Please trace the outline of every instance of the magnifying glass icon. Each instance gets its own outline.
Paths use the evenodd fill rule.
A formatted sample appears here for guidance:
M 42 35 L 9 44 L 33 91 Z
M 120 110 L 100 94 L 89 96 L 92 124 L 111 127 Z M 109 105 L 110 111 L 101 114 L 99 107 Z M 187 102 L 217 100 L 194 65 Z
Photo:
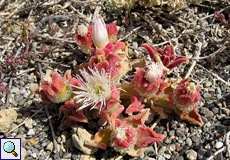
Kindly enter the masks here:
M 16 158 L 18 155 L 14 150 L 15 150 L 15 146 L 13 142 L 9 141 L 8 141 L 4 143 L 3 147 L 4 151 L 8 153 L 12 153 Z

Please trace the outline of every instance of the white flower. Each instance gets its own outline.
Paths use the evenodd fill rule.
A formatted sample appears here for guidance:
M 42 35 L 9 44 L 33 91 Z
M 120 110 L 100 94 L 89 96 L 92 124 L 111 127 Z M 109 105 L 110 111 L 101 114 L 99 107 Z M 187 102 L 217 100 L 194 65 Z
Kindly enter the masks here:
M 90 68 L 88 68 L 91 73 L 92 74 L 88 73 L 84 68 L 84 70 L 80 70 L 80 72 L 83 78 L 82 78 L 78 75 L 77 74 L 77 78 L 81 83 L 82 84 L 80 87 L 76 86 L 72 86 L 78 89 L 80 90 L 78 91 L 73 91 L 74 95 L 75 93 L 77 95 L 73 98 L 76 99 L 77 99 L 77 103 L 82 102 L 82 106 L 77 110 L 81 110 L 89 106 L 92 106 L 91 109 L 95 108 L 98 103 L 101 103 L 100 110 L 105 106 L 106 106 L 106 102 L 110 100 L 112 91 L 111 88 L 110 78 L 110 74 L 107 74 L 104 69 L 102 69 L 100 74 L 96 67 L 95 70 Z
M 94 23 L 92 35 L 93 39 L 93 42 L 96 47 L 101 48 L 105 47 L 109 41 L 108 37 L 108 33 L 106 27 L 106 26 L 103 19 L 97 18 L 99 19 L 94 20 L 93 23 Z
M 147 80 L 151 83 L 153 83 L 159 79 L 160 79 L 163 73 L 163 70 L 160 64 L 159 63 L 151 62 L 145 67 L 147 67 L 147 71 L 146 71 L 144 76 L 146 79 Z

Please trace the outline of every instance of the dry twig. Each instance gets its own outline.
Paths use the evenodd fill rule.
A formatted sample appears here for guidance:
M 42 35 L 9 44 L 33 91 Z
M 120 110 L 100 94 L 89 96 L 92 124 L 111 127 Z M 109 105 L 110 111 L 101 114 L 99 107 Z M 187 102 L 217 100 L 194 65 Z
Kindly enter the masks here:
M 54 157 L 55 159 L 60 160 L 58 148 L 57 147 L 56 136 L 54 132 L 53 126 L 51 121 L 49 113 L 48 108 L 49 107 L 45 106 L 45 110 L 48 118 L 51 131 L 53 140 L 54 150 L 54 155 L 55 153 Z
M 198 67 L 203 69 L 204 70 L 208 73 L 210 74 L 218 80 L 227 85 L 228 86 L 230 86 L 230 83 L 227 82 L 220 77 L 216 74 L 208 70 L 204 67 L 198 64 L 197 65 Z
M 201 53 L 201 49 L 203 44 L 204 38 L 204 34 L 202 31 L 201 36 L 201 40 L 196 44 L 197 50 L 196 48 L 195 58 L 199 58 L 199 57 Z M 190 75 L 192 71 L 196 64 L 196 61 L 193 61 L 191 66 L 188 71 L 185 77 L 183 78 L 188 78 Z
M 25 122 L 32 118 L 39 112 L 44 108 L 47 106 L 45 104 L 45 106 L 41 108 L 31 116 L 26 118 L 24 121 L 17 126 L 6 133 L 5 132 L 5 136 L 8 136 L 6 135 L 10 133 L 24 124 L 25 124 Z

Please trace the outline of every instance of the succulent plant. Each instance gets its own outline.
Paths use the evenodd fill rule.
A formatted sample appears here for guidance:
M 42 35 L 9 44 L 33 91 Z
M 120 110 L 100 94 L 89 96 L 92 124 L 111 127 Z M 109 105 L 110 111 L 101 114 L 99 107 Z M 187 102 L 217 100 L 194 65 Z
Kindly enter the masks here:
M 43 76 L 43 77 L 41 80 L 39 89 L 36 92 L 36 93 L 41 95 L 42 97 L 41 96 L 42 101 L 43 101 L 50 104 L 51 103 L 61 103 L 70 100 L 72 97 L 73 96 L 72 87 L 67 84 L 75 84 L 76 80 L 76 79 L 71 77 L 71 71 L 69 70 L 67 71 L 66 72 L 64 77 L 63 77 L 57 72 L 49 73 Z
M 187 62 L 188 58 L 181 56 L 176 58 L 172 45 L 166 47 L 163 51 L 160 49 L 156 50 L 156 48 L 149 44 L 143 44 L 142 47 L 146 48 L 152 60 L 143 66 L 137 66 L 134 77 L 130 83 L 124 84 L 120 84 L 120 80 L 122 76 L 132 69 L 128 55 L 127 44 L 116 41 L 117 31 L 115 23 L 108 24 L 106 25 L 102 19 L 96 19 L 92 27 L 79 26 L 76 30 L 76 42 L 81 48 L 83 52 L 92 54 L 88 62 L 78 68 L 78 73 L 74 79 L 68 70 L 64 77 L 55 72 L 45 75 L 41 81 L 40 89 L 36 93 L 41 94 L 43 102 L 50 103 L 66 103 L 59 108 L 64 112 L 64 117 L 63 121 L 69 126 L 78 122 L 89 123 L 90 116 L 89 112 L 94 109 L 98 118 L 103 118 L 107 121 L 107 125 L 99 129 L 94 136 L 93 140 L 89 139 L 86 143 L 87 146 L 105 149 L 110 146 L 122 154 L 128 154 L 137 156 L 141 154 L 150 143 L 162 141 L 165 136 L 157 133 L 145 125 L 145 121 L 149 115 L 149 108 L 145 108 L 152 101 L 151 109 L 159 114 L 161 118 L 167 118 L 168 110 L 172 110 L 179 115 L 182 120 L 185 120 L 192 124 L 197 124 L 202 126 L 203 122 L 197 111 L 196 107 L 200 100 L 199 88 L 196 88 L 195 84 L 187 79 L 182 80 L 176 88 L 173 88 L 171 83 L 165 81 L 166 73 L 183 62 Z M 133 3 L 136 1 L 129 1 Z M 130 104 L 122 103 L 125 102 Z
M 183 80 L 179 83 L 179 86 L 175 89 L 173 93 L 170 93 L 168 98 L 169 100 L 169 105 L 177 108 L 179 112 L 184 113 L 186 113 L 193 110 L 197 105 L 201 98 L 199 93 L 201 89 L 200 88 L 196 88 L 195 84 L 193 82 L 189 82 L 189 80 L 188 78 Z

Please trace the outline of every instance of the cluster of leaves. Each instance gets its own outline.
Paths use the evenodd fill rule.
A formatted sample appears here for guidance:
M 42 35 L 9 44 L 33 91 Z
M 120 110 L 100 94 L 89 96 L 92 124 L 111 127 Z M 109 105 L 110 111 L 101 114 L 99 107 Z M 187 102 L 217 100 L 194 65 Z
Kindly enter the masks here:
M 64 124 L 69 126 L 74 124 L 74 122 L 78 122 L 89 123 L 89 112 L 94 108 L 97 112 L 97 117 L 106 119 L 107 124 L 103 129 L 99 129 L 95 135 L 93 140 L 85 140 L 88 146 L 104 149 L 110 146 L 121 153 L 127 153 L 133 156 L 137 156 L 145 151 L 147 145 L 153 142 L 158 142 L 164 140 L 164 135 L 156 133 L 149 127 L 144 124 L 149 114 L 150 108 L 157 113 L 163 119 L 168 117 L 166 113 L 173 111 L 179 115 L 181 119 L 193 124 L 203 125 L 202 119 L 198 113 L 196 107 L 200 99 L 199 88 L 196 88 L 195 84 L 186 79 L 182 80 L 177 84 L 165 81 L 166 73 L 180 64 L 189 60 L 184 56 L 175 57 L 174 50 L 172 45 L 168 46 L 163 50 L 159 49 L 157 50 L 150 44 L 141 45 L 148 51 L 151 61 L 140 60 L 135 64 L 136 70 L 134 77 L 129 84 L 120 84 L 120 80 L 123 75 L 132 70 L 132 65 L 128 56 L 127 45 L 122 42 L 116 41 L 118 32 L 115 23 L 108 24 L 104 24 L 103 20 L 99 19 L 94 21 L 94 26 L 87 27 L 82 25 L 77 28 L 75 34 L 76 42 L 81 48 L 83 52 L 92 55 L 88 62 L 78 67 L 76 78 L 71 76 L 71 72 L 69 69 L 63 77 L 57 72 L 48 73 L 42 78 L 39 89 L 35 92 L 41 95 L 42 101 L 49 103 L 66 103 L 59 108 L 65 113 Z M 129 102 L 131 99 L 131 104 L 126 107 L 123 102 Z

